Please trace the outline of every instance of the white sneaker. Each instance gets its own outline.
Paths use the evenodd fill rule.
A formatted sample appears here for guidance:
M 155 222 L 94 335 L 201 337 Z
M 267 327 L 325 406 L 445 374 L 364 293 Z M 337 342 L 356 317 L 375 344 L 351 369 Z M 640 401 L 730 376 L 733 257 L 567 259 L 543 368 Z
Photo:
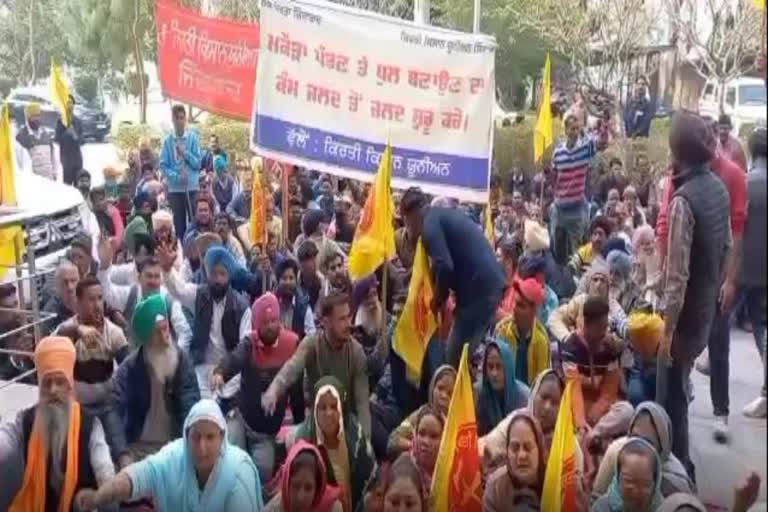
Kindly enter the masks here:
M 728 444 L 730 440 L 730 433 L 728 423 L 728 416 L 716 416 L 714 420 L 714 429 L 713 433 L 715 441 L 720 444 Z
M 706 376 L 710 376 L 710 363 L 709 359 L 708 352 L 705 352 L 696 360 L 695 367 L 697 371 Z
M 768 415 L 768 399 L 761 396 L 750 403 L 743 409 L 743 413 L 746 417 L 754 419 L 765 419 Z

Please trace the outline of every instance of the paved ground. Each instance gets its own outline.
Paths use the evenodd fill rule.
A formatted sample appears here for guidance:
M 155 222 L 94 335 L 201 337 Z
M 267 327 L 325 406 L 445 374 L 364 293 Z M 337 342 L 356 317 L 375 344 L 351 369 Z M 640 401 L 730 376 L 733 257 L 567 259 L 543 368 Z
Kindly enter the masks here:
M 691 423 L 692 451 L 698 474 L 700 495 L 704 501 L 715 509 L 726 509 L 730 504 L 734 487 L 753 469 L 759 471 L 763 483 L 758 504 L 753 510 L 766 511 L 766 483 L 768 476 L 766 469 L 766 420 L 749 420 L 741 415 L 741 408 L 760 393 L 762 369 L 751 335 L 735 329 L 732 335 L 731 370 L 731 391 L 732 409 L 731 424 L 733 439 L 729 446 L 717 445 L 712 438 L 712 415 L 708 378 L 696 372 L 693 378 L 696 397 L 691 409 Z M 35 387 L 17 385 L 0 390 L 0 416 L 4 422 L 13 417 L 16 411 L 34 402 L 36 395 Z

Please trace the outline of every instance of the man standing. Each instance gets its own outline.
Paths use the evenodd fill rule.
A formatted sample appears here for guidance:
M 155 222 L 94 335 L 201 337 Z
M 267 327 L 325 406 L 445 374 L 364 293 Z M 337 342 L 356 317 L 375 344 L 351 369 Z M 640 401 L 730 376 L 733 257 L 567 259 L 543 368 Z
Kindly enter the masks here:
M 647 83 L 645 77 L 639 77 L 636 81 L 633 97 L 628 100 L 624 114 L 625 128 L 627 138 L 649 137 L 650 129 L 653 116 L 652 107 L 647 95 Z
M 765 127 L 754 131 L 749 140 L 749 151 L 752 158 L 752 168 L 748 175 L 748 211 L 743 243 L 743 255 L 740 267 L 739 285 L 746 295 L 747 307 L 752 325 L 754 338 L 765 368 L 766 328 L 766 301 L 768 281 L 768 272 L 766 268 L 768 217 L 767 195 L 768 179 L 766 168 L 766 160 L 768 153 Z M 765 418 L 768 411 L 768 401 L 766 397 L 766 390 L 768 386 L 768 379 L 766 379 L 760 396 L 744 408 L 744 415 L 751 418 Z
M 54 276 L 54 291 L 52 296 L 48 299 L 43 308 L 44 313 L 51 313 L 56 316 L 47 322 L 44 329 L 46 332 L 50 332 L 57 328 L 63 322 L 75 315 L 76 305 L 76 288 L 79 281 L 79 272 L 76 266 L 68 260 L 64 259 L 58 263 Z
M 744 150 L 740 141 L 732 135 L 733 127 L 732 121 L 730 116 L 726 114 L 722 114 L 719 118 L 717 124 L 717 128 L 719 145 L 719 149 L 722 155 L 736 164 L 745 172 L 748 168 L 747 159 Z
M 83 144 L 82 125 L 79 119 L 75 117 L 74 112 L 75 99 L 70 95 L 68 103 L 66 107 L 70 121 L 70 125 L 65 127 L 60 116 L 57 121 L 55 132 L 55 142 L 59 144 L 60 159 L 63 170 L 63 182 L 69 185 L 74 185 L 78 179 L 78 174 L 83 168 L 83 160 L 81 146 Z
M 215 166 L 214 162 L 217 157 L 222 157 L 225 168 L 228 161 L 228 154 L 221 148 L 219 138 L 216 134 L 212 134 L 209 139 L 209 148 L 204 153 L 201 160 L 201 170 L 211 174 L 215 171 Z
M 192 208 L 195 203 L 199 184 L 200 162 L 201 158 L 199 140 L 199 135 L 195 130 L 187 128 L 186 109 L 181 105 L 175 105 L 172 109 L 174 132 L 167 136 L 162 147 L 160 159 L 160 168 L 168 187 L 168 198 L 174 217 L 174 225 L 176 233 L 180 235 L 186 233 L 187 219 L 192 217 Z
M 718 295 L 731 244 L 728 191 L 721 181 L 709 170 L 714 153 L 711 143 L 711 128 L 696 115 L 684 113 L 675 116 L 672 122 L 670 142 L 674 170 L 672 177 L 674 192 L 669 211 L 668 252 L 662 307 L 665 320 L 664 340 L 660 352 L 662 358 L 672 359 L 666 376 L 667 390 L 661 390 L 660 402 L 664 404 L 673 425 L 673 452 L 687 468 L 690 476 L 695 479 L 694 467 L 690 457 L 688 433 L 688 381 L 694 361 L 704 348 L 712 327 L 712 321 L 718 313 Z
M 429 207 L 425 195 L 418 189 L 412 188 L 405 193 L 400 203 L 400 211 L 410 235 L 416 240 L 420 237 L 427 253 L 431 259 L 435 285 L 435 292 L 432 308 L 435 313 L 443 308 L 451 292 L 455 295 L 456 306 L 454 323 L 447 342 L 447 362 L 457 369 L 463 345 L 469 343 L 470 353 L 475 350 L 494 320 L 496 310 L 504 294 L 506 281 L 503 271 L 481 229 L 469 218 L 459 210 Z
M 370 395 L 365 352 L 362 347 L 351 335 L 351 314 L 348 295 L 334 294 L 321 300 L 320 313 L 322 320 L 322 328 L 300 342 L 296 352 L 275 377 L 261 400 L 265 413 L 270 416 L 274 415 L 279 400 L 306 374 L 308 389 L 314 389 L 315 385 L 322 377 L 332 376 L 338 379 L 349 392 L 344 407 L 350 407 L 358 419 L 366 436 L 370 437 L 371 427 L 371 418 L 369 401 Z M 314 404 L 314 396 L 310 402 Z
M 33 172 L 38 175 L 42 176 L 55 181 L 57 177 L 57 166 L 53 142 L 53 138 L 49 132 L 42 128 L 40 123 L 41 111 L 40 105 L 36 103 L 32 103 L 25 107 L 26 124 L 17 133 L 16 140 L 29 154 Z
M 100 421 L 83 410 L 75 397 L 74 371 L 76 356 L 75 348 L 69 339 L 62 337 L 46 337 L 37 345 L 34 356 L 39 386 L 39 399 L 36 405 L 20 412 L 13 423 L 4 423 L 0 428 L 0 470 L 4 473 L 0 490 L 0 510 L 16 512 L 77 509 L 80 503 L 82 490 L 98 488 L 115 476 L 115 470 Z

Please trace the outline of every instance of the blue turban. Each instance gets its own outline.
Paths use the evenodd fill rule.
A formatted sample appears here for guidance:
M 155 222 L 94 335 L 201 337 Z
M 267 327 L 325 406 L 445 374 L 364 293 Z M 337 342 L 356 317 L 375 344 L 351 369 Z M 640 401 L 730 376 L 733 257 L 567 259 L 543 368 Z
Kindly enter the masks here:
M 226 270 L 231 278 L 240 268 L 240 266 L 236 261 L 233 255 L 228 249 L 221 245 L 212 245 L 207 251 L 205 255 L 205 266 L 208 274 L 210 275 L 212 268 L 217 265 L 222 265 Z
M 614 250 L 608 253 L 607 261 L 611 272 L 619 275 L 624 279 L 629 279 L 631 272 L 631 263 L 630 256 L 621 250 Z
M 547 263 L 546 258 L 539 256 L 522 257 L 519 263 L 519 273 L 522 278 L 526 278 L 533 277 L 538 274 L 546 274 Z
M 619 251 L 624 253 L 629 256 L 630 250 L 625 240 L 621 238 L 615 237 L 616 238 L 611 238 L 604 243 L 601 251 L 601 255 L 606 259 L 609 254 L 614 251 Z
M 218 173 L 227 170 L 227 158 L 222 155 L 216 155 L 213 160 L 213 165 L 214 171 Z

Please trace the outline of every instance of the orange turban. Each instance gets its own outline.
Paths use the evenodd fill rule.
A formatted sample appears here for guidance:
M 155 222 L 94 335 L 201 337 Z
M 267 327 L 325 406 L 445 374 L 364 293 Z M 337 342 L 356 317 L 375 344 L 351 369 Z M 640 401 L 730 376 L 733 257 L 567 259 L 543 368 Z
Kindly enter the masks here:
M 74 386 L 74 368 L 76 357 L 76 352 L 73 344 L 69 338 L 65 337 L 52 336 L 41 339 L 35 350 L 34 358 L 38 376 L 38 381 L 41 382 L 47 375 L 58 372 L 63 373 L 66 377 L 72 386 Z
M 629 315 L 627 329 L 629 338 L 635 350 L 645 357 L 650 358 L 655 356 L 664 334 L 664 320 L 657 314 L 641 312 L 634 312 Z

